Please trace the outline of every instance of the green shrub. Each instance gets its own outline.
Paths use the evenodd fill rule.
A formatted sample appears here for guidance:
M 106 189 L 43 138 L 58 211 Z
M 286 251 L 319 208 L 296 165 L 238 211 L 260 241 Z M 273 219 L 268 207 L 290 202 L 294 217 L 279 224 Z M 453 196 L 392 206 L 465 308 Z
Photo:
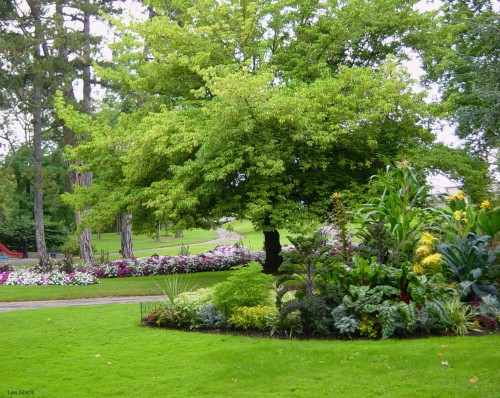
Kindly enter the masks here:
M 298 310 L 287 313 L 286 315 L 272 316 L 268 318 L 267 323 L 271 335 L 278 334 L 285 334 L 287 337 L 292 338 L 294 334 L 298 334 L 302 333 L 303 329 L 300 313 Z
M 61 251 L 66 257 L 76 255 L 74 256 L 78 256 L 80 253 L 80 249 L 78 241 L 72 239 L 67 242 L 61 247 Z
M 207 302 L 200 307 L 196 312 L 196 329 L 220 329 L 226 326 L 227 322 L 225 317 L 223 313 L 217 309 L 215 305 L 211 302 Z
M 29 242 L 28 251 L 36 251 L 36 242 L 34 221 L 27 218 L 18 218 L 0 224 L 0 242 L 12 250 L 20 250 L 22 238 L 26 236 Z M 44 220 L 45 240 L 47 248 L 59 248 L 68 241 L 69 235 L 66 227 L 61 223 Z
M 273 276 L 262 273 L 262 265 L 258 263 L 254 262 L 245 267 L 237 267 L 233 275 L 227 278 L 227 280 L 219 283 L 214 286 L 214 303 L 219 310 L 224 312 L 229 317 L 237 307 L 245 306 L 250 307 L 269 304 L 271 295 L 270 290 L 273 284 L 274 280 Z
M 363 314 L 358 324 L 358 330 L 361 336 L 364 336 L 370 338 L 375 338 L 378 336 L 379 332 L 376 326 L 376 321 L 371 317 L 367 314 Z
M 251 329 L 262 331 L 269 327 L 269 320 L 278 317 L 279 313 L 276 307 L 258 305 L 253 307 L 245 307 L 245 306 L 236 308 L 228 321 L 234 328 L 246 330 Z
M 77 239 L 70 239 L 61 246 L 61 251 L 66 257 L 73 256 L 79 256 L 80 254 L 80 247 L 79 243 Z M 94 244 L 91 245 L 93 253 L 97 253 L 97 250 Z M 104 256 L 104 253 L 101 253 L 101 256 Z

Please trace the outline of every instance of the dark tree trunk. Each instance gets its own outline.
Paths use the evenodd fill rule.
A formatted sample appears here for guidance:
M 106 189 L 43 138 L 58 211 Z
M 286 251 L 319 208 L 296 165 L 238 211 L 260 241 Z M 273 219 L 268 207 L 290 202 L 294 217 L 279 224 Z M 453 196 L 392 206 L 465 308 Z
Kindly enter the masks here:
M 35 26 L 35 36 L 38 42 L 35 46 L 34 85 L 33 90 L 33 109 L 32 113 L 33 117 L 33 158 L 35 166 L 34 206 L 35 231 L 35 235 L 40 267 L 48 270 L 50 267 L 50 257 L 46 245 L 44 232 L 43 205 L 42 174 L 42 102 L 43 70 L 39 62 L 42 58 L 41 47 L 43 40 L 43 36 L 40 13 L 39 4 L 33 1 L 28 2 L 31 11 Z
M 283 261 L 283 259 L 280 254 L 281 250 L 280 237 L 279 233 L 276 229 L 271 231 L 264 231 L 264 246 L 266 255 L 266 259 L 264 265 L 264 272 L 270 274 L 276 274 L 279 268 Z
M 132 213 L 124 213 L 122 216 L 122 221 L 121 226 L 122 224 L 121 235 L 121 253 L 124 258 L 133 258 L 134 256 L 133 252 L 132 229 Z
M 162 224 L 158 221 L 156 226 L 155 241 L 160 242 L 161 225 Z

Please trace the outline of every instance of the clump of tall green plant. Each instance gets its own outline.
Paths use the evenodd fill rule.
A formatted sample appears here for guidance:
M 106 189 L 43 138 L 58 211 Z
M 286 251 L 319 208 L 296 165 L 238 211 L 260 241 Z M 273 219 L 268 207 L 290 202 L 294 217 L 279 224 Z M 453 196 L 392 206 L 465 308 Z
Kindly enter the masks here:
M 192 284 L 187 276 L 183 276 L 178 274 L 172 274 L 164 277 L 162 283 L 155 282 L 156 285 L 165 297 L 165 301 L 169 304 L 173 305 L 181 293 L 187 292 L 192 290 L 196 287 L 192 285 Z
M 227 318 L 239 307 L 245 306 L 249 307 L 268 304 L 271 300 L 271 291 L 274 281 L 274 276 L 262 273 L 262 265 L 254 261 L 247 266 L 235 267 L 234 274 L 228 277 L 226 281 L 214 285 L 214 305 L 221 311 L 225 313 Z
M 330 313 L 331 299 L 335 295 L 328 281 L 333 259 L 328 254 L 332 247 L 325 244 L 326 237 L 316 232 L 312 237 L 307 238 L 302 236 L 294 238 L 288 237 L 294 246 L 294 250 L 287 251 L 282 253 L 284 261 L 279 270 L 283 274 L 277 279 L 277 283 L 281 288 L 277 295 L 277 302 L 282 318 L 298 313 L 305 333 L 309 335 L 318 334 L 327 334 L 331 332 L 332 320 Z M 295 290 L 295 298 L 283 304 L 280 298 L 290 290 Z
M 498 236 L 500 229 L 500 207 L 492 207 L 490 200 L 485 200 L 479 205 L 473 205 L 462 191 L 460 190 L 452 195 L 443 195 L 443 199 L 448 202 L 448 206 L 440 209 L 440 214 L 445 220 L 445 225 L 439 229 L 453 239 L 457 234 L 464 239 L 468 233 L 472 233 L 480 235 L 487 235 L 493 237 Z
M 388 165 L 385 174 L 373 176 L 373 180 L 383 187 L 383 191 L 380 197 L 374 198 L 371 202 L 364 204 L 356 214 L 364 230 L 369 225 L 375 225 L 383 223 L 386 227 L 388 232 L 397 242 L 396 250 L 409 260 L 412 256 L 418 240 L 417 236 L 425 223 L 431 210 L 427 206 L 429 188 L 425 183 L 424 176 L 419 173 L 407 163 L 402 163 L 398 165 Z
M 331 214 L 333 223 L 338 229 L 339 233 L 339 237 L 341 244 L 341 255 L 344 262 L 347 263 L 349 262 L 349 249 L 350 239 L 349 232 L 347 227 L 352 218 L 352 213 L 348 211 L 346 206 L 342 199 L 342 195 L 336 192 L 332 194 L 332 198 L 333 208 Z
M 463 335 L 467 334 L 471 330 L 478 328 L 475 322 L 474 323 L 475 318 L 478 313 L 476 309 L 469 305 L 460 301 L 459 297 L 455 297 L 451 300 L 447 300 L 445 303 L 445 307 L 449 317 L 450 321 L 450 326 L 454 333 L 459 335 Z

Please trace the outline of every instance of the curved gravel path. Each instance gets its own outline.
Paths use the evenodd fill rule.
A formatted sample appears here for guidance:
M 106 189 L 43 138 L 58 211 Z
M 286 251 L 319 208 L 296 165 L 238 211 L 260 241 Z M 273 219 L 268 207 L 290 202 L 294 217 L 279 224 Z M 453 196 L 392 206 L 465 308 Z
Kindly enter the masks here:
M 164 296 L 156 295 L 154 296 L 139 296 L 117 297 L 107 297 L 83 299 L 59 300 L 21 301 L 23 302 L 0 302 L 0 313 L 22 310 L 28 310 L 46 308 L 52 308 L 96 305 L 117 304 L 127 304 L 145 302 L 160 302 L 164 300 Z

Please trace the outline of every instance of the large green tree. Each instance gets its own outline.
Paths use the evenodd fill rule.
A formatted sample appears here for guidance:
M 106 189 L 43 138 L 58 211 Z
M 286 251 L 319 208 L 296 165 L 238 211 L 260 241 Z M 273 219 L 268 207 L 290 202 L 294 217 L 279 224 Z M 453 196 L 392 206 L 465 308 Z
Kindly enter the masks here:
M 494 10 L 492 0 L 450 0 L 443 3 L 437 29 L 434 32 L 434 37 L 424 51 L 424 65 L 428 73 L 428 79 L 439 84 L 442 92 L 449 118 L 456 126 L 456 135 L 465 141 L 468 149 L 485 160 L 493 160 L 488 158 L 500 145 L 499 137 L 500 125 L 500 14 Z
M 122 98 L 134 98 L 136 102 L 114 125 L 95 127 L 67 108 L 61 113 L 68 124 L 94 130 L 93 140 L 97 144 L 105 142 L 119 160 L 110 163 L 119 167 L 118 187 L 112 187 L 113 193 L 139 198 L 143 205 L 164 217 L 174 220 L 179 227 L 208 226 L 220 217 L 230 215 L 250 219 L 258 229 L 263 230 L 267 272 L 275 272 L 281 262 L 279 230 L 284 227 L 296 232 L 324 219 L 331 205 L 331 193 L 363 184 L 388 161 L 415 153 L 433 141 L 434 136 L 424 128 L 430 118 L 422 96 L 412 92 L 409 78 L 399 65 L 409 48 L 422 46 L 433 19 L 414 10 L 415 1 L 384 0 L 316 1 L 211 0 L 167 1 L 152 0 L 147 2 L 154 10 L 149 20 L 119 27 L 123 38 L 114 45 L 114 68 L 100 69 L 99 74 L 111 84 L 121 87 Z M 84 158 L 89 169 L 98 168 L 104 156 L 90 150 Z M 92 190 L 81 190 L 74 200 L 85 197 Z

